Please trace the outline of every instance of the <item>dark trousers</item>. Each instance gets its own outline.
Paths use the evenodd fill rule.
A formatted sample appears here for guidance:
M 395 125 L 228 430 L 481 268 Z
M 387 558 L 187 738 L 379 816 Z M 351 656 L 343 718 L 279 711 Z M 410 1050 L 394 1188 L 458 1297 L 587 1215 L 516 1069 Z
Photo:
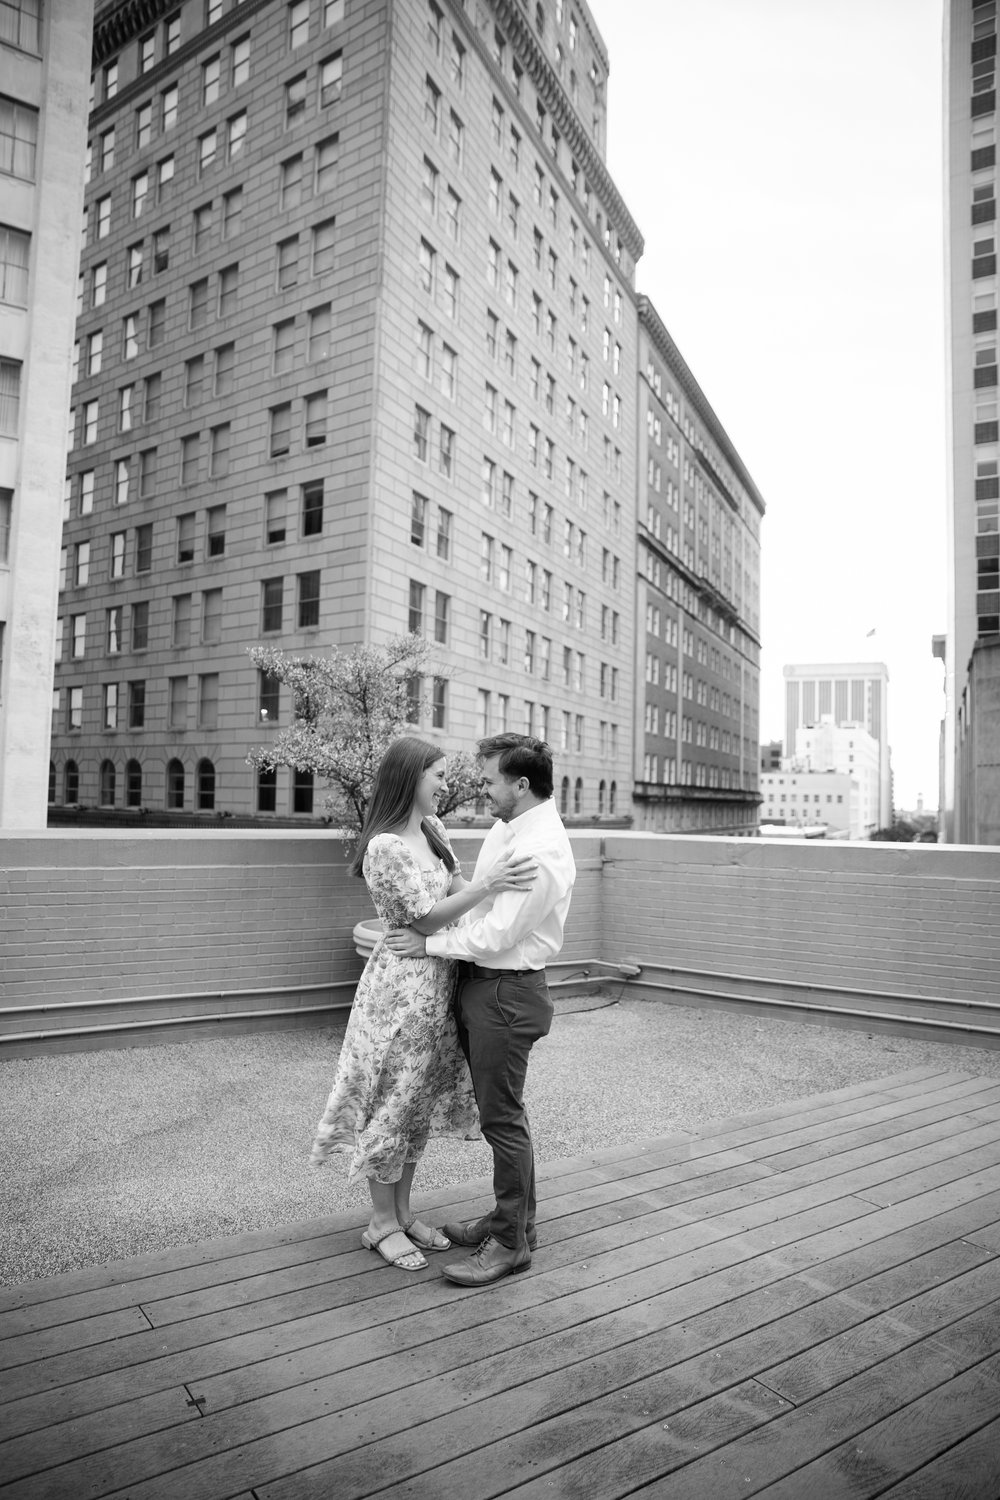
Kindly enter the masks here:
M 494 1189 L 496 1202 L 490 1232 L 499 1243 L 510 1249 L 525 1249 L 527 1235 L 535 1230 L 535 1186 L 533 1148 L 523 1096 L 529 1053 L 534 1042 L 548 1033 L 554 1013 L 543 970 L 482 979 L 475 966 L 463 964 L 456 1002 L 456 1015 L 460 1042 L 468 1062 L 477 1099 L 483 1135 L 492 1149 L 494 1160 Z

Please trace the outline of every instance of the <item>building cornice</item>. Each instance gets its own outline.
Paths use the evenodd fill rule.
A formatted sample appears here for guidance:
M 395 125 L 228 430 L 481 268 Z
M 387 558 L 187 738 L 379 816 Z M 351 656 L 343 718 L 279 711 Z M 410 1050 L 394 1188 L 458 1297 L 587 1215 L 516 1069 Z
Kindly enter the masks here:
M 701 788 L 690 784 L 647 782 L 640 779 L 633 783 L 633 800 L 645 802 L 684 802 L 725 803 L 733 805 L 758 806 L 765 800 L 759 792 L 746 789 Z
M 765 503 L 726 431 L 648 296 L 640 293 L 637 298 L 637 310 L 640 324 L 645 327 L 656 348 L 706 425 L 716 443 L 732 467 L 758 512 L 764 516 Z M 719 485 L 730 505 L 735 501 L 710 459 L 698 449 L 694 449 L 696 456 L 714 484 Z
M 516 0 L 493 0 L 496 15 L 519 59 L 531 77 L 542 101 L 593 189 L 610 212 L 615 228 L 634 262 L 640 259 L 644 250 L 643 236 L 624 202 L 603 160 L 585 131 L 556 74 L 532 30 L 529 20 Z
M 684 581 L 688 587 L 718 613 L 741 632 L 759 648 L 761 644 L 759 637 L 741 615 L 738 607 L 723 594 L 709 579 L 690 568 L 640 521 L 637 530 L 637 542 L 644 546 Z
M 159 20 L 176 4 L 176 0 L 117 0 L 117 2 L 100 8 L 95 17 L 93 39 L 93 65 L 98 66 L 116 53 L 127 43 L 139 34 L 146 31 Z

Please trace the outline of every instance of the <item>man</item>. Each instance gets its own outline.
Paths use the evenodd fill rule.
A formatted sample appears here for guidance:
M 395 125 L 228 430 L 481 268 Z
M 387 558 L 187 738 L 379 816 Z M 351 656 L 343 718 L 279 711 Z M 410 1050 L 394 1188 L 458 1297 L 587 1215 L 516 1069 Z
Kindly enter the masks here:
M 455 1009 L 460 1040 L 470 1067 L 484 1135 L 493 1152 L 495 1208 L 480 1219 L 443 1226 L 454 1244 L 478 1247 L 469 1259 L 444 1266 L 444 1276 L 460 1285 L 483 1286 L 528 1268 L 535 1243 L 535 1187 L 533 1149 L 523 1096 L 529 1053 L 534 1042 L 549 1033 L 553 1012 L 543 965 L 560 951 L 576 870 L 569 839 L 553 802 L 552 756 L 548 745 L 527 735 L 505 734 L 481 740 L 477 748 L 483 764 L 483 790 L 497 821 L 487 834 L 475 870 L 487 866 L 505 845 L 534 860 L 537 868 L 531 889 L 501 892 L 481 903 L 455 926 L 424 938 L 410 928 L 391 930 L 386 939 L 393 951 L 406 956 L 441 955 L 464 959 Z

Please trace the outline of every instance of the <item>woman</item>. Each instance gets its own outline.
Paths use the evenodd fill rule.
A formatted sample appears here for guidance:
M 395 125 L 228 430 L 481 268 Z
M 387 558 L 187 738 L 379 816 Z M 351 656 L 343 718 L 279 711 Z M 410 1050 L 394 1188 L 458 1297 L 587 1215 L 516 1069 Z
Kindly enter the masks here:
M 401 1270 L 421 1270 L 427 1263 L 420 1251 L 450 1249 L 450 1240 L 412 1214 L 409 1198 L 415 1168 L 430 1135 L 479 1138 L 479 1124 L 470 1074 L 460 1048 L 451 1004 L 455 980 L 455 961 L 431 956 L 412 959 L 396 957 L 380 937 L 359 981 L 333 1088 L 315 1138 L 311 1160 L 317 1166 L 332 1152 L 352 1154 L 348 1182 L 367 1177 L 373 1212 L 361 1243 Z M 477 905 L 490 892 L 530 887 L 535 867 L 532 860 L 505 854 L 474 884 L 464 881 L 435 808 L 446 789 L 446 761 L 438 746 L 410 735 L 393 742 L 380 764 L 350 873 L 364 876 L 384 927 L 412 926 L 425 935 L 437 931 Z

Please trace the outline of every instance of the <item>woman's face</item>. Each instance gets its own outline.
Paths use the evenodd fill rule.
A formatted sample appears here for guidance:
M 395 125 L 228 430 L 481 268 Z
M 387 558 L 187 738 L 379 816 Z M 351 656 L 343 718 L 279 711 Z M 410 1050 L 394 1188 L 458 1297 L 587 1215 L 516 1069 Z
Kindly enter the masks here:
M 413 805 L 422 818 L 436 813 L 439 798 L 447 791 L 446 774 L 446 759 L 441 757 L 424 770 L 417 784 Z

